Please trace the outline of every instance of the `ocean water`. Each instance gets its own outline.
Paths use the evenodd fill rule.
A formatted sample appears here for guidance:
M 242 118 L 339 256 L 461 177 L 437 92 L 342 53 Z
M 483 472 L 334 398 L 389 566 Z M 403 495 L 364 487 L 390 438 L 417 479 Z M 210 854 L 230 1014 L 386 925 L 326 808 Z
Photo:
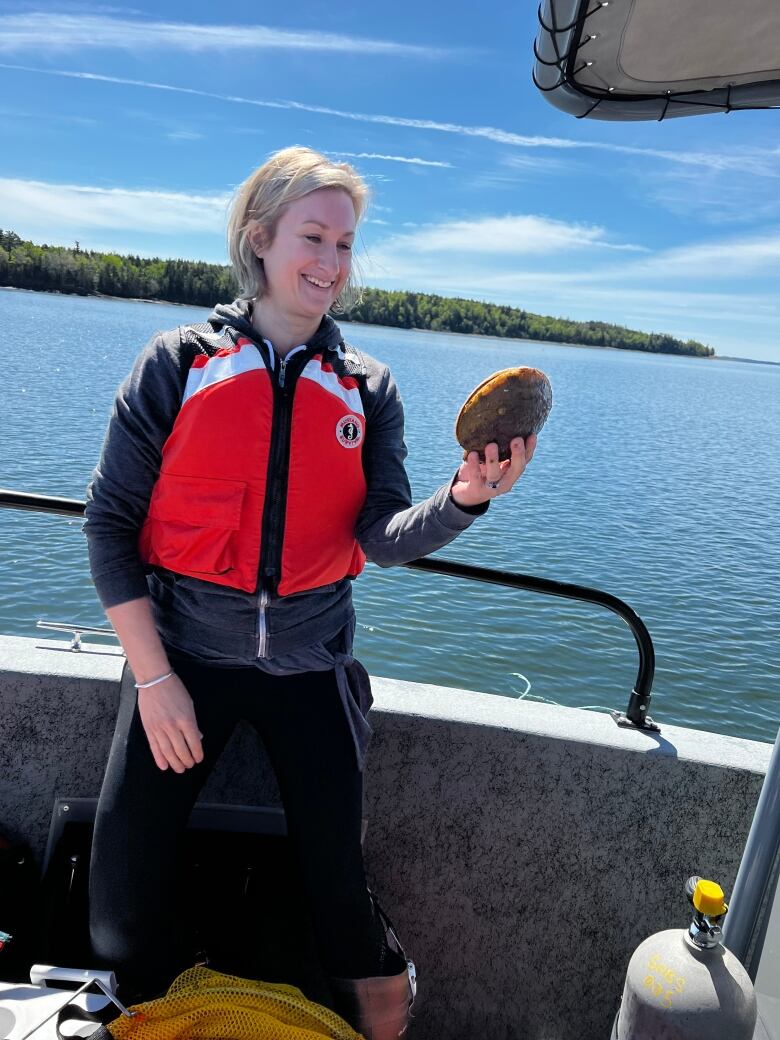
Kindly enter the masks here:
M 453 434 L 455 416 L 467 393 L 493 370 L 523 363 L 544 369 L 553 384 L 554 406 L 531 466 L 516 487 L 439 555 L 465 562 L 602 588 L 628 602 L 646 622 L 657 650 L 651 714 L 659 721 L 767 741 L 775 740 L 780 712 L 780 548 L 776 519 L 780 511 L 780 368 L 344 324 L 345 337 L 391 366 L 406 404 L 409 475 L 418 500 L 452 477 L 461 456 Z M 620 619 L 599 607 L 410 571 L 369 566 L 354 587 L 358 613 L 358 654 L 371 673 L 579 707 L 624 709 L 636 676 L 637 654 L 632 636 Z M 204 318 L 203 310 L 185 307 L 0 290 L 0 350 L 3 364 L 0 487 L 81 498 L 98 455 L 115 390 L 144 342 L 157 330 Z M 103 625 L 105 621 L 90 582 L 80 522 L 0 509 L 0 633 L 34 636 L 37 618 Z

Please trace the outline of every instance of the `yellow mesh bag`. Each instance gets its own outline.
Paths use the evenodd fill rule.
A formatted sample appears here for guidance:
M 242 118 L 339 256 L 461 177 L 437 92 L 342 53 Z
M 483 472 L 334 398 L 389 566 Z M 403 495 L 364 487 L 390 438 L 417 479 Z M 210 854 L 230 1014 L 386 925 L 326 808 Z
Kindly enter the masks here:
M 360 1035 L 335 1013 L 306 999 L 300 990 L 292 986 L 251 980 L 222 974 L 204 967 L 194 967 L 184 972 L 174 980 L 165 996 L 133 1007 L 133 1018 L 121 1017 L 110 1022 L 107 1028 L 114 1040 L 320 1040 L 324 1037 L 334 1040 L 361 1040 Z

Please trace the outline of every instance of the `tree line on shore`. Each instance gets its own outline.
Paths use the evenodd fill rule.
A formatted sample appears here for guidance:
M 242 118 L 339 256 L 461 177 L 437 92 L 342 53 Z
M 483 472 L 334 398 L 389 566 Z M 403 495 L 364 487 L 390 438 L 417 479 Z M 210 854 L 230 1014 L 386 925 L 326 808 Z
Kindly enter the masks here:
M 42 291 L 156 300 L 207 307 L 234 298 L 239 291 L 231 267 L 194 261 L 153 259 L 81 250 L 78 243 L 72 248 L 38 245 L 20 238 L 16 233 L 0 229 L 0 285 Z M 647 333 L 600 321 L 579 321 L 539 315 L 514 307 L 421 293 L 366 288 L 359 303 L 338 319 L 403 328 L 476 334 L 705 357 L 714 356 L 714 349 L 694 340 L 683 341 L 665 333 Z

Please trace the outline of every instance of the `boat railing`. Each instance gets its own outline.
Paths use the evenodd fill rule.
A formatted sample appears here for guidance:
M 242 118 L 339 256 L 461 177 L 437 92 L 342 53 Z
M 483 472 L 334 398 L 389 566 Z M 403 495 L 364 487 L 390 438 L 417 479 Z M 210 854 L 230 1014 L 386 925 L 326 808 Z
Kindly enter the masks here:
M 629 605 L 614 595 L 594 588 L 533 576 L 471 565 L 437 557 L 429 557 L 404 564 L 410 569 L 451 577 L 499 585 L 510 588 L 592 603 L 615 613 L 627 624 L 636 642 L 639 656 L 639 665 L 636 681 L 625 712 L 612 711 L 611 715 L 619 725 L 657 731 L 659 727 L 648 714 L 655 666 L 655 655 L 652 639 L 642 619 Z M 79 500 L 0 488 L 0 508 L 39 512 L 72 518 L 83 518 L 86 504 Z M 76 631 L 78 626 L 59 625 L 55 627 Z M 96 630 L 102 634 L 111 634 L 106 630 Z M 84 632 L 96 631 L 85 627 Z

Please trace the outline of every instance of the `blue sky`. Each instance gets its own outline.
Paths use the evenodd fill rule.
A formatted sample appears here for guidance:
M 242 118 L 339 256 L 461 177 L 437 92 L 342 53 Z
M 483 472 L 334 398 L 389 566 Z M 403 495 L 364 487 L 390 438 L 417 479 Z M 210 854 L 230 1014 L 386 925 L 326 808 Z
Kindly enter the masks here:
M 366 284 L 493 300 L 546 314 L 612 321 L 708 342 L 718 353 L 780 361 L 780 167 L 780 112 L 750 112 L 653 123 L 618 124 L 576 120 L 552 108 L 530 83 L 536 3 L 367 3 L 227 4 L 165 0 L 156 5 L 0 4 L 0 225 L 38 241 L 225 263 L 225 211 L 233 190 L 272 150 L 300 143 L 352 161 L 372 185 L 373 200 L 358 253 Z

